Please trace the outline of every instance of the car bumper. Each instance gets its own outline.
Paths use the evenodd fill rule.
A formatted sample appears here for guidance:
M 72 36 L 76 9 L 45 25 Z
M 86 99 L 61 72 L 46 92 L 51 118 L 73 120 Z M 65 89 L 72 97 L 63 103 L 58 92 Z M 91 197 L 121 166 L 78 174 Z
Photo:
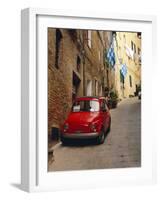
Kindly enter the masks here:
M 95 138 L 99 136 L 99 132 L 94 132 L 90 133 L 65 133 L 61 134 L 61 137 L 65 138 L 74 139 L 86 139 Z

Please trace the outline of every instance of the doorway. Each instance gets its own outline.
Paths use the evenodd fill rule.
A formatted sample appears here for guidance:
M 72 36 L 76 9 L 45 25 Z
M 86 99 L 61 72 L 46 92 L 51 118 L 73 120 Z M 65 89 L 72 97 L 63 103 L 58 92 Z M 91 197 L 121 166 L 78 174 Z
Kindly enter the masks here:
M 77 74 L 73 71 L 72 86 L 72 103 L 74 101 L 78 94 L 78 92 L 81 80 L 80 79 Z

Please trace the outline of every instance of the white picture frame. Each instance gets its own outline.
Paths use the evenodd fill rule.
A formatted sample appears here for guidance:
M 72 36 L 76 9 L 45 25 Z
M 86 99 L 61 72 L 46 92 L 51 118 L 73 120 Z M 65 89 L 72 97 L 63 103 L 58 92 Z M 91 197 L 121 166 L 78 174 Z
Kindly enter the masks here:
M 56 190 L 81 188 L 83 189 L 121 185 L 154 184 L 156 181 L 156 155 L 155 134 L 152 130 L 152 124 L 153 120 L 152 116 L 148 113 L 152 113 L 152 98 L 149 94 L 149 89 L 151 86 L 148 80 L 151 76 L 150 68 L 152 65 L 155 70 L 156 52 L 156 17 L 154 16 L 135 15 L 117 14 L 97 12 L 92 12 L 68 10 L 57 10 L 45 9 L 30 8 L 22 10 L 21 16 L 21 64 L 22 68 L 21 73 L 21 155 L 21 188 L 26 191 L 30 192 L 39 191 L 52 191 Z M 143 32 L 143 38 L 142 45 L 143 51 L 142 60 L 142 81 L 143 87 L 142 110 L 142 164 L 141 168 L 135 168 L 117 169 L 82 171 L 58 172 L 51 173 L 47 172 L 47 160 L 47 131 L 46 127 L 47 119 L 47 74 L 42 66 L 47 65 L 46 59 L 42 58 L 48 53 L 46 52 L 47 44 L 44 48 L 44 38 L 46 33 L 45 31 L 47 26 L 71 28 L 106 29 L 119 29 L 120 31 L 125 29 L 131 31 L 139 31 Z M 46 132 L 42 137 L 42 131 Z

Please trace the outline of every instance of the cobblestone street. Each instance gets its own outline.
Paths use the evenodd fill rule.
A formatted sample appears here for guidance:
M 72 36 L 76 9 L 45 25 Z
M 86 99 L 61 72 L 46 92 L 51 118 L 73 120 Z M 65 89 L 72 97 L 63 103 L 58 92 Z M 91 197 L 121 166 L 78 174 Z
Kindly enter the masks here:
M 68 146 L 63 146 L 60 142 L 56 147 L 53 152 L 54 157 L 53 161 L 50 160 L 48 168 L 49 171 L 75 170 L 100 169 L 114 168 L 135 167 L 141 167 L 141 101 L 136 98 L 130 98 L 124 100 L 119 103 L 117 108 L 110 111 L 112 119 L 111 130 L 109 134 L 105 140 L 104 144 L 100 145 L 97 145 L 91 141 L 87 143 L 80 144 L 72 144 Z

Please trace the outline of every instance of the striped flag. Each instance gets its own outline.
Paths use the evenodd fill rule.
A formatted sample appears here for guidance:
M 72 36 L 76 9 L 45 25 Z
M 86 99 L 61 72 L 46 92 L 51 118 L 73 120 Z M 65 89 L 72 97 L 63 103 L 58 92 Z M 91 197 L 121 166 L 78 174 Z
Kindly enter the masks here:
M 124 77 L 124 79 L 127 73 L 127 68 L 126 64 L 122 64 L 121 67 L 121 72 Z
M 107 58 L 109 63 L 113 68 L 115 64 L 115 55 L 114 48 L 112 46 L 112 44 L 107 53 Z

